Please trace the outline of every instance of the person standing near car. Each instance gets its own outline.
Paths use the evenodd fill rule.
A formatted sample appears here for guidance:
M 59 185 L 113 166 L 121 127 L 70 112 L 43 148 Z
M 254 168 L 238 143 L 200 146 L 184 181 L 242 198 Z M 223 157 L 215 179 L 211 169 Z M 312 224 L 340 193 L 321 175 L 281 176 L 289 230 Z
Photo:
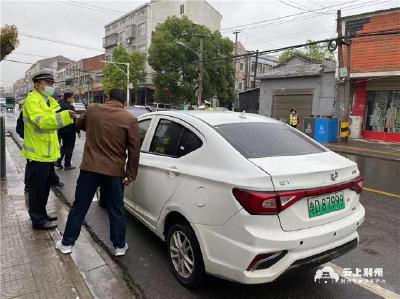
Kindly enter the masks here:
M 55 81 L 51 71 L 47 70 L 41 70 L 32 77 L 35 89 L 29 93 L 24 101 L 23 108 L 24 132 L 24 140 L 21 153 L 27 160 L 27 165 L 26 170 L 29 183 L 28 197 L 29 205 L 29 213 L 33 228 L 45 230 L 54 229 L 57 225 L 51 221 L 57 220 L 57 217 L 52 217 L 47 214 L 46 207 L 50 190 L 51 181 L 54 176 L 54 163 L 59 157 L 59 143 L 57 134 L 57 130 L 62 127 L 72 124 L 75 113 L 74 111 L 65 111 L 57 112 L 60 108 L 59 104 L 52 96 L 54 93 L 54 85 Z
M 131 113 L 123 109 L 126 102 L 126 93 L 120 89 L 111 89 L 105 104 L 90 104 L 87 110 L 77 121 L 77 128 L 86 131 L 86 139 L 79 177 L 77 181 L 74 203 L 69 213 L 62 240 L 56 243 L 56 248 L 65 254 L 72 252 L 72 248 L 79 236 L 82 224 L 98 187 L 102 187 L 106 192 L 105 204 L 109 213 L 110 227 L 110 238 L 115 250 L 115 256 L 123 256 L 128 248 L 125 237 L 126 233 L 126 218 L 123 201 L 124 185 L 128 185 L 136 179 L 139 161 L 140 145 L 139 131 L 137 120 Z
M 77 168 L 71 165 L 71 161 L 76 139 L 76 134 L 80 139 L 80 133 L 77 129 L 75 123 L 70 125 L 59 129 L 58 134 L 60 142 L 62 142 L 62 145 L 60 149 L 60 157 L 57 161 L 56 166 L 59 169 L 63 169 L 62 162 L 65 156 L 65 160 L 64 169 L 67 170 L 71 170 Z M 75 109 L 72 104 L 74 100 L 72 92 L 65 92 L 64 95 L 63 101 L 60 103 L 61 109 L 60 111 L 66 110 L 70 110 L 75 111 Z

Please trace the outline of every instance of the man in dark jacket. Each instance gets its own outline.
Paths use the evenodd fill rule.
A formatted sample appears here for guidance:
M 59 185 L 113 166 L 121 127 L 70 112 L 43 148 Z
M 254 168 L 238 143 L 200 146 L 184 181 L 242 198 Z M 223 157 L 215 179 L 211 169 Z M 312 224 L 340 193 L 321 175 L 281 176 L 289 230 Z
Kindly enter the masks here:
M 126 102 L 126 93 L 119 89 L 112 89 L 105 104 L 89 104 L 86 113 L 82 114 L 77 123 L 78 129 L 86 130 L 86 140 L 75 195 L 75 200 L 69 214 L 62 240 L 56 243 L 56 248 L 65 254 L 72 252 L 72 247 L 79 236 L 82 224 L 96 191 L 100 186 L 106 190 L 106 202 L 110 223 L 110 237 L 115 249 L 115 256 L 123 256 L 128 248 L 125 237 L 126 233 L 126 219 L 123 201 L 124 185 L 130 185 L 136 178 L 138 168 L 140 148 L 140 140 L 137 119 L 123 107 Z
M 59 129 L 58 133 L 61 145 L 60 152 L 60 158 L 56 161 L 56 166 L 59 170 L 63 168 L 62 163 L 63 158 L 65 157 L 65 161 L 64 168 L 66 170 L 71 170 L 77 168 L 71 165 L 71 161 L 76 139 L 76 133 L 80 138 L 80 133 L 77 129 L 75 123 L 68 126 Z M 63 101 L 60 104 L 61 108 L 60 111 L 66 110 L 70 110 L 75 111 L 75 109 L 72 104 L 74 100 L 72 92 L 65 92 Z

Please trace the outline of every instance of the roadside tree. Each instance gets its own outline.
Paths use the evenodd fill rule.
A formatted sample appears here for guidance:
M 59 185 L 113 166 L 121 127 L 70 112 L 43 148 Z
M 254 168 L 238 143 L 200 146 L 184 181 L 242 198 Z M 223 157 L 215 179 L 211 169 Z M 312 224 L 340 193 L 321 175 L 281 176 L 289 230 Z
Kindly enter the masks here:
M 1 57 L 0 61 L 2 61 L 8 55 L 19 45 L 18 32 L 17 27 L 14 25 L 5 25 L 1 27 L 0 38 L 0 47 Z
M 136 90 L 144 79 L 145 73 L 144 64 L 146 59 L 146 55 L 138 51 L 133 51 L 131 52 L 124 48 L 120 46 L 113 49 L 112 58 L 112 62 L 123 63 L 130 63 L 129 73 L 130 71 L 129 81 L 133 86 L 133 90 Z M 104 78 L 103 82 L 104 86 L 104 90 L 107 92 L 114 88 L 120 88 L 126 90 L 127 86 L 126 66 L 121 64 L 106 63 L 104 71 Z
M 305 47 L 304 46 L 304 50 L 296 49 L 290 49 L 283 52 L 279 57 L 279 63 L 281 63 L 289 59 L 294 56 L 299 55 L 313 60 L 318 62 L 322 62 L 325 59 L 334 60 L 335 58 L 334 53 L 328 50 L 327 45 L 325 44 L 316 44 L 312 45 L 309 45 Z M 311 43 L 312 41 L 307 39 L 307 43 Z
M 203 85 L 202 100 L 208 100 L 214 98 L 218 99 L 221 106 L 228 105 L 234 98 L 234 67 L 232 58 L 226 58 L 231 56 L 233 51 L 234 45 L 232 41 L 227 38 L 222 37 L 218 31 L 211 32 L 207 27 L 195 24 L 186 17 L 179 18 L 175 17 L 169 17 L 166 21 L 158 26 L 153 36 L 148 59 L 150 66 L 154 69 L 155 98 L 160 101 L 165 101 L 177 104 L 190 103 L 197 104 L 197 94 L 199 86 L 199 55 L 200 39 L 203 38 Z

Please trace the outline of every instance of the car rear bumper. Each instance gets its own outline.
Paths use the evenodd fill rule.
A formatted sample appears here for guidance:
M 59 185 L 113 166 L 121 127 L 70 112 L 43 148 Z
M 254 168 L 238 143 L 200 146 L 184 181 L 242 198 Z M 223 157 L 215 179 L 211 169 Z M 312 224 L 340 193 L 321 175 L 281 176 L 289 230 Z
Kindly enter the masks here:
M 287 270 L 304 265 L 320 264 L 333 259 L 353 249 L 357 244 L 359 236 L 357 230 L 364 221 L 365 211 L 361 203 L 352 214 L 336 221 L 315 227 L 289 232 L 283 231 L 276 216 L 251 216 L 242 210 L 223 226 L 219 227 L 215 226 L 193 225 L 199 240 L 203 253 L 206 270 L 209 274 L 246 284 L 256 284 L 270 282 L 274 280 Z M 256 270 L 248 271 L 246 269 L 257 255 L 273 252 L 279 253 L 284 252 L 273 263 Z

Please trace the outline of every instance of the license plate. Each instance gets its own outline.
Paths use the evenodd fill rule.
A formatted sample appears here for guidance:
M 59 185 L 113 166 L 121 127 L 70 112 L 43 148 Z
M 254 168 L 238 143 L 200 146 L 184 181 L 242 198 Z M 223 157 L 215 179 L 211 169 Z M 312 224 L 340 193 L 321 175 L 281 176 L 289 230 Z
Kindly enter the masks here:
M 345 207 L 344 192 L 337 192 L 320 196 L 311 198 L 308 198 L 308 207 L 309 219 L 314 217 L 319 216 L 346 208 Z

